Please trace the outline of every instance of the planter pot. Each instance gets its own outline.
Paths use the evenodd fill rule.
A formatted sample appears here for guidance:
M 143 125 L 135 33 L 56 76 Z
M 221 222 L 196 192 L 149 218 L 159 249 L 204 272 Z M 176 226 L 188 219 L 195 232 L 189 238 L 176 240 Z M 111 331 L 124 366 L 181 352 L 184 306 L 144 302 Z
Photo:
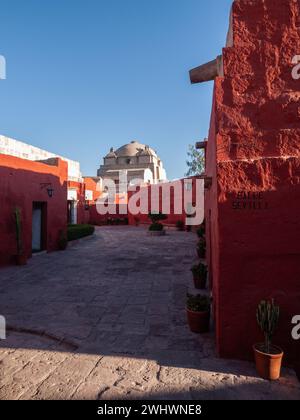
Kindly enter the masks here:
M 281 371 L 282 361 L 284 354 L 281 348 L 276 346 L 272 346 L 273 354 L 268 354 L 262 351 L 262 347 L 263 349 L 263 344 L 257 344 L 253 346 L 255 356 L 256 366 L 257 372 L 261 378 L 274 381 L 280 379 Z
M 204 251 L 200 251 L 202 250 L 197 249 L 197 253 L 199 258 L 201 259 L 205 259 L 206 257 L 206 252 Z
M 195 288 L 201 290 L 207 289 L 206 288 L 206 277 L 203 278 L 202 276 L 195 274 L 193 274 L 194 284 Z
M 210 328 L 209 329 L 210 323 L 210 311 L 204 312 L 194 312 L 187 309 L 187 313 L 188 323 L 191 331 L 198 334 L 208 333 Z
M 25 255 L 17 255 L 15 256 L 16 264 L 16 265 L 21 266 L 23 266 L 27 264 L 27 256 Z
M 157 237 L 161 236 L 165 236 L 166 235 L 166 231 L 164 230 L 162 231 L 148 231 L 148 235 L 151 236 Z

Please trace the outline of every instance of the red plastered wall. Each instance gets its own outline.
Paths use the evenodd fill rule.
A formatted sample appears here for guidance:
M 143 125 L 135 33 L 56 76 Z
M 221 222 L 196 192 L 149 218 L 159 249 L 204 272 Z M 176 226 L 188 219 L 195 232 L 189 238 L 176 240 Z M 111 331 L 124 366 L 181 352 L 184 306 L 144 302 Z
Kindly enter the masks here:
M 67 222 L 67 164 L 59 159 L 52 160 L 53 165 L 29 161 L 6 155 L 0 154 L 0 241 L 0 265 L 2 265 L 14 263 L 14 257 L 17 253 L 15 220 L 14 215 L 15 208 L 19 207 L 21 211 L 23 245 L 25 254 L 29 257 L 31 256 L 32 230 L 32 210 L 33 202 L 44 202 L 46 206 L 45 247 L 47 251 L 53 251 L 58 249 L 58 240 L 61 231 L 66 232 Z M 48 184 L 53 190 L 53 197 L 49 198 L 46 186 Z
M 206 217 L 211 216 L 209 261 L 212 275 L 218 352 L 223 357 L 252 359 L 252 345 L 263 338 L 256 323 L 255 313 L 258 303 L 263 299 L 274 298 L 281 309 L 280 323 L 274 342 L 282 347 L 286 354 L 286 362 L 299 363 L 300 343 L 291 338 L 292 317 L 300 312 L 300 105 L 300 81 L 292 78 L 292 58 L 300 52 L 300 3 L 292 0 L 239 1 L 233 3 L 233 46 L 223 50 L 224 78 L 216 78 L 207 161 L 207 172 L 213 176 L 213 186 L 206 198 Z

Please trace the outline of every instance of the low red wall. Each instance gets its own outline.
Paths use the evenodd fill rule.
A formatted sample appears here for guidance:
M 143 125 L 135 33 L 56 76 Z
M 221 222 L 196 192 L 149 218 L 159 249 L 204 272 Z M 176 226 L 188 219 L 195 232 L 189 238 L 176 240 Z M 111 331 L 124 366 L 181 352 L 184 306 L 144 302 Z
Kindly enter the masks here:
M 175 227 L 178 221 L 186 222 L 186 214 L 184 210 L 184 180 L 180 180 L 172 183 L 145 186 L 136 190 L 136 191 L 128 193 L 128 202 L 136 198 L 138 208 L 141 202 L 137 199 L 140 194 L 145 194 L 148 200 L 146 210 L 133 215 L 129 206 L 125 205 L 116 205 L 116 214 L 112 214 L 100 215 L 97 211 L 97 205 L 93 202 L 89 202 L 89 223 L 96 225 L 101 225 L 109 223 L 116 220 L 123 221 L 127 219 L 130 225 L 143 224 L 150 224 L 151 222 L 148 216 L 151 210 L 151 197 L 157 194 L 159 198 L 157 211 L 167 214 L 167 219 L 162 222 L 164 225 L 173 226 Z M 164 213 L 163 202 L 163 198 L 167 194 L 166 190 L 170 185 L 170 211 L 168 215 L 165 211 Z M 196 201 L 196 182 L 197 177 L 188 178 L 192 181 L 191 200 L 191 204 L 195 205 Z M 179 214 L 176 214 L 176 202 L 181 202 L 181 210 Z M 93 191 L 93 183 L 90 182 L 86 187 L 88 189 Z M 124 209 L 125 206 L 125 212 L 121 212 L 120 208 Z M 180 195 L 178 195 L 177 187 L 180 191 Z M 97 192 L 98 197 L 101 195 Z
M 185 223 L 186 221 L 186 213 L 184 207 L 184 179 L 170 183 L 155 185 L 150 185 L 141 188 L 148 192 L 144 193 L 148 196 L 148 207 L 146 212 L 135 214 L 131 214 L 129 209 L 129 224 L 134 225 L 138 223 L 145 224 L 151 224 L 151 220 L 149 218 L 149 214 L 151 211 L 151 202 L 152 196 L 159 197 L 157 211 L 167 215 L 167 220 L 160 222 L 167 226 L 171 226 L 175 227 L 178 221 Z M 170 194 L 170 212 L 165 212 L 163 206 L 163 200 L 165 192 L 163 188 L 167 188 L 171 185 Z M 195 182 L 198 177 L 191 177 L 192 185 L 191 204 L 195 205 L 196 201 L 196 186 Z M 181 203 L 181 211 L 178 215 L 176 211 L 176 203 Z M 129 194 L 130 198 L 136 194 L 144 194 L 140 189 L 138 192 Z M 180 196 L 177 192 L 177 187 L 180 189 Z
M 14 211 L 17 206 L 21 209 L 23 245 L 25 254 L 29 257 L 31 256 L 32 230 L 32 210 L 33 202 L 42 202 L 46 204 L 47 208 L 46 213 L 45 240 L 46 250 L 51 251 L 58 249 L 58 242 L 60 231 L 66 231 L 67 221 L 67 164 L 59 159 L 52 160 L 52 165 L 25 160 L 6 155 L 0 154 L 0 257 L 0 265 L 9 264 L 14 263 L 14 257 L 17 253 Z M 50 184 L 53 191 L 53 198 L 48 197 L 47 188 L 42 185 Z
M 110 214 L 102 215 L 97 212 L 97 208 L 96 204 L 93 204 L 89 206 L 89 223 L 98 226 L 105 225 L 111 223 L 116 223 L 116 221 L 123 223 L 127 222 L 128 218 L 128 213 L 124 214 L 125 213 L 120 214 L 120 209 L 118 205 L 116 207 L 116 214 Z

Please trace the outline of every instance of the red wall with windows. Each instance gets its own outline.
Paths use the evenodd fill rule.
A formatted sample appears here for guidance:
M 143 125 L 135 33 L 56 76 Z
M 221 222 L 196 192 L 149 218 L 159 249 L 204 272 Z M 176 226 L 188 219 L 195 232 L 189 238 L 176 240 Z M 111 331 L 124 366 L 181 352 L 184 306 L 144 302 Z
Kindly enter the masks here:
M 45 207 L 46 222 L 44 227 L 45 243 L 45 249 L 48 251 L 53 251 L 58 249 L 58 243 L 60 232 L 66 232 L 67 222 L 67 164 L 59 159 L 53 159 L 49 160 L 49 164 L 20 159 L 15 157 L 0 154 L 0 242 L 0 265 L 4 265 L 14 263 L 14 257 L 17 253 L 16 238 L 16 231 L 14 215 L 14 211 L 17 206 L 21 209 L 22 231 L 24 250 L 25 254 L 30 257 L 32 253 L 31 249 L 32 241 L 32 212 L 33 202 L 43 202 Z M 53 197 L 50 198 L 47 191 L 47 185 L 53 189 Z
M 300 3 L 292 0 L 259 0 L 251 1 L 241 0 L 234 2 L 232 15 L 233 45 L 223 49 L 224 77 L 216 78 L 210 132 L 207 149 L 207 163 L 206 174 L 213 177 L 213 185 L 206 195 L 206 208 L 208 255 L 214 299 L 217 343 L 219 354 L 224 357 L 253 359 L 252 344 L 263 341 L 255 316 L 257 305 L 263 299 L 273 299 L 280 305 L 281 315 L 279 328 L 273 341 L 284 349 L 287 362 L 299 363 L 300 343 L 291 338 L 293 316 L 300 313 L 300 114 L 299 109 L 300 81 L 292 78 L 292 58 L 300 52 Z

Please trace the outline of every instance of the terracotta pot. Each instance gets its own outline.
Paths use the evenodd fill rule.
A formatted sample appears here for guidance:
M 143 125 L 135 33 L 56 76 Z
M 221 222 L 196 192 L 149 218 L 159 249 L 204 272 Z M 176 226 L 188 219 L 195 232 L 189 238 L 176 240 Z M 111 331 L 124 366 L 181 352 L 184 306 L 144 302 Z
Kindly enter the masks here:
M 187 313 L 188 323 L 190 328 L 192 332 L 197 333 L 208 333 L 210 328 L 209 329 L 210 321 L 210 311 L 202 312 L 194 312 L 187 309 Z
M 282 361 L 284 354 L 281 348 L 272 345 L 272 349 L 278 354 L 268 354 L 262 351 L 263 344 L 257 344 L 253 346 L 255 356 L 256 366 L 257 371 L 260 377 L 264 379 L 274 381 L 280 379 L 281 371 Z
M 27 256 L 25 255 L 16 255 L 15 257 L 16 261 L 16 265 L 21 266 L 23 266 L 27 264 Z
M 166 235 L 166 231 L 164 230 L 160 231 L 148 231 L 148 235 L 151 236 L 157 237 L 164 236 Z
M 201 259 L 205 259 L 206 255 L 206 252 L 202 250 L 197 249 L 197 253 L 199 258 Z
M 201 290 L 207 289 L 206 288 L 206 277 L 203 278 L 201 275 L 197 274 L 193 274 L 194 284 L 195 288 Z

